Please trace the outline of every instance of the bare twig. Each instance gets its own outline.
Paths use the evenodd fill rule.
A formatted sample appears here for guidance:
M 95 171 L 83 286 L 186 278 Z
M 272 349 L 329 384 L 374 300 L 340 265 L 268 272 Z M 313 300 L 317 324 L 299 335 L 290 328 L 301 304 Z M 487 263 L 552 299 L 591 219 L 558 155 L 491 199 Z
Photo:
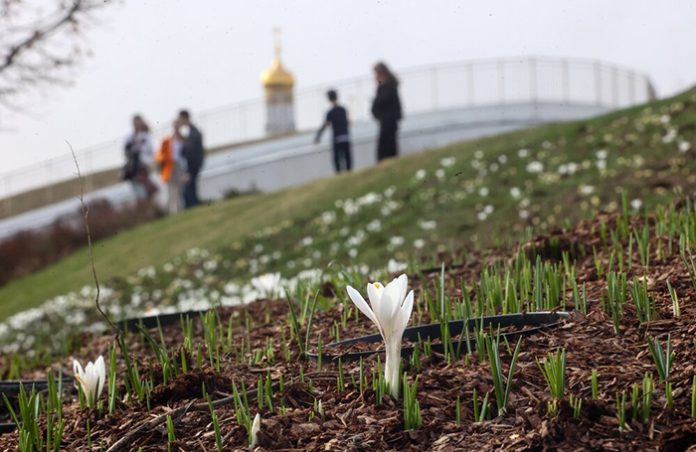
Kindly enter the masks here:
M 92 273 L 96 288 L 95 304 L 98 311 L 114 331 L 117 336 L 120 334 L 120 330 L 103 310 L 100 304 L 100 285 L 94 261 L 93 251 L 90 228 L 89 225 L 89 210 L 84 201 L 84 180 L 81 174 L 79 163 L 72 145 L 66 140 L 66 142 L 71 152 L 77 171 L 77 175 L 80 185 L 80 192 L 79 197 L 88 247 L 88 252 Z

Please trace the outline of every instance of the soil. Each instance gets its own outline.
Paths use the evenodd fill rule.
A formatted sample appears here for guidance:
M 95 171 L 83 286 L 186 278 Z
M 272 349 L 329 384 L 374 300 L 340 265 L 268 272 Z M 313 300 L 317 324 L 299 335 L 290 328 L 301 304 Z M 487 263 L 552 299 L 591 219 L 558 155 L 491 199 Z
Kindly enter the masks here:
M 696 450 L 696 420 L 690 416 L 692 379 L 696 371 L 696 292 L 675 245 L 668 254 L 664 237 L 659 248 L 653 233 L 652 260 L 648 271 L 638 264 L 637 246 L 628 269 L 628 278 L 647 278 L 650 295 L 654 297 L 658 319 L 641 325 L 632 302 L 626 302 L 618 335 L 601 301 L 606 290 L 605 280 L 597 276 L 592 247 L 607 267 L 609 255 L 602 245 L 600 224 L 614 225 L 618 217 L 603 215 L 567 231 L 557 231 L 531 241 L 522 249 L 550 260 L 560 259 L 560 250 L 568 251 L 577 262 L 578 281 L 587 285 L 588 315 L 573 310 L 571 293 L 565 293 L 567 310 L 572 312 L 571 318 L 554 329 L 541 330 L 523 338 L 507 411 L 482 422 L 473 422 L 472 391 L 483 395 L 493 389 L 488 363 L 474 355 L 449 363 L 438 353 L 420 356 L 420 372 L 412 368 L 406 358 L 403 363 L 411 381 L 417 376 L 422 427 L 405 431 L 401 401 L 386 395 L 379 405 L 371 385 L 379 354 L 364 359 L 364 371 L 370 382 L 362 393 L 351 382 L 359 376 L 359 362 L 341 362 L 346 384 L 342 391 L 338 389 L 339 364 L 324 360 L 320 369 L 314 360 L 302 358 L 297 341 L 287 342 L 292 358 L 284 360 L 282 338 L 290 338 L 287 300 L 260 300 L 242 307 L 220 309 L 218 313 L 224 326 L 232 318 L 234 343 L 249 341 L 252 350 L 265 348 L 269 337 L 275 354 L 272 363 L 265 359 L 255 365 L 238 362 L 234 353 L 223 354 L 219 371 L 209 366 L 206 352 L 202 367 L 179 375 L 165 384 L 161 383 L 162 371 L 150 347 L 135 334 L 131 336 L 129 352 L 144 376 L 152 376 L 159 384 L 152 389 L 149 410 L 144 402 L 121 400 L 112 414 L 81 410 L 74 394 L 65 396 L 64 450 L 91 450 L 87 442 L 87 419 L 90 427 L 91 447 L 107 450 L 167 450 L 166 413 L 174 419 L 176 438 L 170 450 L 215 450 L 215 438 L 209 408 L 201 393 L 203 385 L 215 404 L 225 450 L 247 450 L 247 433 L 237 422 L 231 395 L 233 382 L 246 388 L 252 416 L 257 412 L 257 380 L 270 376 L 273 383 L 272 409 L 264 406 L 257 450 L 409 450 L 660 450 L 671 451 Z M 336 324 L 343 339 L 376 333 L 376 329 L 364 316 L 352 317 L 345 328 L 341 327 L 341 304 L 333 300 L 333 305 L 316 312 L 311 323 L 311 351 L 315 351 L 319 336 L 324 345 L 334 341 Z M 536 361 L 561 346 L 567 350 L 566 397 L 555 416 L 546 412 L 550 394 Z M 468 262 L 446 268 L 445 275 L 451 298 L 461 297 L 462 280 L 470 288 L 488 262 L 512 260 L 513 253 L 469 254 Z M 646 334 L 664 341 L 669 333 L 676 356 L 670 378 L 673 388 L 673 407 L 667 409 L 663 383 L 659 382 L 646 340 Z M 640 384 L 646 371 L 655 374 L 655 389 L 649 423 L 632 418 L 630 403 L 632 384 Z M 83 360 L 107 353 L 115 338 L 108 336 L 85 336 L 85 347 L 76 358 Z M 418 300 L 425 287 L 433 288 L 440 277 L 440 268 L 409 276 Z M 179 324 L 164 326 L 164 338 L 170 349 L 182 354 L 183 336 Z M 627 395 L 627 428 L 620 432 L 616 412 L 616 395 L 623 390 Z M 674 319 L 667 281 L 677 290 L 681 304 L 681 316 Z M 18 438 L 16 432 L 0 436 L 0 450 L 16 450 Z M 567 399 L 570 394 L 583 400 L 580 418 L 576 420 Z M 599 372 L 599 397 L 591 399 L 591 370 Z M 429 322 L 423 300 L 419 317 L 415 310 L 410 325 Z M 204 333 L 199 319 L 194 321 L 194 338 L 202 342 Z M 328 297 L 345 289 L 327 284 L 322 289 Z M 461 398 L 461 425 L 456 424 L 454 403 Z M 501 346 L 505 372 L 511 355 Z M 53 366 L 71 369 L 69 358 Z M 314 410 L 317 401 L 322 403 L 324 416 Z M 124 376 L 124 363 L 119 359 L 120 375 Z M 121 379 L 120 395 L 126 393 Z M 244 323 L 252 325 L 248 335 Z M 645 220 L 635 219 L 634 226 Z

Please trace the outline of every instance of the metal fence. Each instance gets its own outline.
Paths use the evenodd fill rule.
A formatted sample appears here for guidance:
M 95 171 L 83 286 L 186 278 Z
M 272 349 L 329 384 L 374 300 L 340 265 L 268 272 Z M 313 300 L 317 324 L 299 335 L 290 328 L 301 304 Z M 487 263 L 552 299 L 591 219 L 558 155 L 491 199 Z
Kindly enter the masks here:
M 643 103 L 652 97 L 653 89 L 647 76 L 628 69 L 598 61 L 541 57 L 468 61 L 413 68 L 396 71 L 400 80 L 400 91 L 406 115 L 425 112 L 488 105 L 548 102 L 594 105 L 610 108 L 616 108 Z M 264 138 L 265 109 L 263 97 L 202 112 L 195 112 L 195 119 L 204 134 L 207 148 L 218 147 Z M 373 79 L 367 76 L 300 90 L 295 95 L 295 121 L 299 130 L 306 130 L 319 126 L 327 106 L 325 93 L 328 88 L 337 89 L 342 103 L 347 107 L 353 121 L 367 120 L 375 87 Z M 46 186 L 47 193 L 46 200 L 50 200 L 50 185 L 73 178 L 76 174 L 72 156 L 67 155 L 0 175 L 0 199 L 35 188 Z M 83 175 L 115 168 L 122 164 L 122 137 L 76 152 Z M 154 132 L 156 141 L 161 139 L 168 130 L 163 128 Z

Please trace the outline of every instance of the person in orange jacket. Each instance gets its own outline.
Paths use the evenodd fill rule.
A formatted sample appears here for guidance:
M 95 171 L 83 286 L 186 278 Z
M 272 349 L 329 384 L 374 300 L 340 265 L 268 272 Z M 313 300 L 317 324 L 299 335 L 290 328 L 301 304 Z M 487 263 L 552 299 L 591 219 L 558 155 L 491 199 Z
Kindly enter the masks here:
M 182 154 L 184 139 L 180 131 L 180 124 L 179 120 L 175 120 L 173 124 L 173 130 L 171 134 L 163 139 L 155 159 L 159 166 L 161 179 L 167 185 L 168 193 L 168 197 L 166 206 L 169 213 L 175 213 L 179 211 L 183 208 L 183 187 L 186 182 L 187 175 L 186 166 L 186 160 Z

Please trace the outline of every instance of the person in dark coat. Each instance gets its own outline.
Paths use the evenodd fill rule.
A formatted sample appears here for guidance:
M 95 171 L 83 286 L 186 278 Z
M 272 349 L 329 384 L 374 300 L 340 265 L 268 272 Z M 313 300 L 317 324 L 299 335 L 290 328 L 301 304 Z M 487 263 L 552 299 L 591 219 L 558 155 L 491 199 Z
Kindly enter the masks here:
M 384 63 L 380 62 L 375 65 L 374 69 L 376 80 L 378 84 L 376 96 L 373 101 L 371 110 L 374 117 L 378 120 L 380 127 L 377 150 L 377 159 L 378 161 L 397 156 L 398 152 L 397 136 L 398 124 L 402 117 L 402 111 L 401 104 L 398 92 L 398 80 Z
M 339 173 L 342 171 L 350 171 L 352 168 L 351 144 L 349 130 L 349 121 L 346 109 L 342 106 L 338 104 L 338 96 L 335 90 L 328 90 L 327 95 L 328 99 L 332 106 L 330 110 L 327 112 L 325 120 L 315 137 L 315 143 L 319 143 L 324 130 L 328 126 L 332 127 L 333 141 L 333 154 L 335 171 Z
M 182 153 L 186 161 L 187 173 L 187 180 L 183 190 L 184 204 L 185 208 L 194 207 L 200 203 L 198 196 L 198 176 L 203 166 L 204 158 L 204 153 L 203 138 L 201 132 L 196 126 L 192 124 L 189 112 L 186 110 L 180 110 L 178 118 L 180 126 L 179 129 L 180 135 L 184 137 Z

